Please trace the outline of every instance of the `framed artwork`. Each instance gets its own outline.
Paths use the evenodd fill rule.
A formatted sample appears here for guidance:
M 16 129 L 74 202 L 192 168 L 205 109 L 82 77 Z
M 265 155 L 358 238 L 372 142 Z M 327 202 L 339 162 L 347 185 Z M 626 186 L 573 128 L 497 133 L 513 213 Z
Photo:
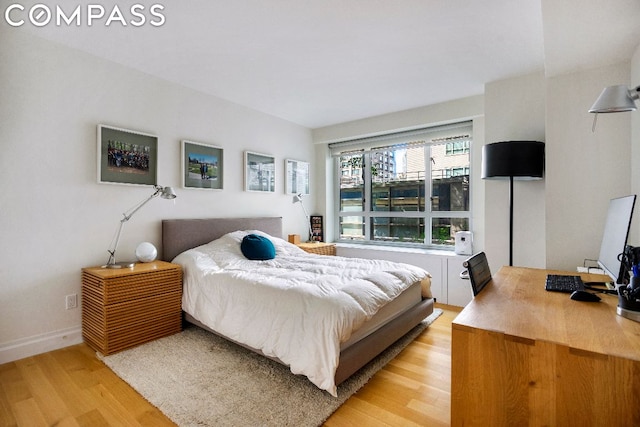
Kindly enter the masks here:
M 245 173 L 245 191 L 268 192 L 275 192 L 275 176 L 276 170 L 274 157 L 269 155 L 245 151 L 245 163 L 244 167 Z
M 309 181 L 310 175 L 310 164 L 307 162 L 290 159 L 285 159 L 285 166 L 286 173 L 285 194 L 301 194 L 306 195 L 310 194 L 310 185 Z
M 311 233 L 312 231 L 311 241 L 318 242 L 324 242 L 324 236 L 323 229 L 324 231 L 323 222 L 323 216 L 317 215 L 310 215 Z
M 158 140 L 157 136 L 135 131 L 102 125 L 98 125 L 98 183 L 132 184 L 139 185 L 157 185 L 158 145 Z
M 223 190 L 223 185 L 224 166 L 223 163 L 223 149 L 215 146 L 192 141 L 182 140 L 182 164 L 183 188 L 212 189 Z

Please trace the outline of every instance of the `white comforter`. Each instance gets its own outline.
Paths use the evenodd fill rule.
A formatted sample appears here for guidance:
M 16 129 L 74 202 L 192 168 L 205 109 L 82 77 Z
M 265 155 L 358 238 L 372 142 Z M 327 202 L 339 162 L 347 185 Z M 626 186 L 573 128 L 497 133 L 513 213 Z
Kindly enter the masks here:
M 352 332 L 373 316 L 379 309 L 413 283 L 428 278 L 428 272 L 414 266 L 385 261 L 323 256 L 309 254 L 292 244 L 257 231 L 236 231 L 207 244 L 187 251 L 172 260 L 184 267 L 183 310 L 221 335 L 254 348 L 287 364 L 293 373 L 306 375 L 314 384 L 336 396 L 335 373 L 339 361 L 340 343 L 348 339 Z M 266 261 L 252 261 L 245 258 L 240 249 L 242 238 L 251 232 L 269 237 L 276 247 L 276 258 Z

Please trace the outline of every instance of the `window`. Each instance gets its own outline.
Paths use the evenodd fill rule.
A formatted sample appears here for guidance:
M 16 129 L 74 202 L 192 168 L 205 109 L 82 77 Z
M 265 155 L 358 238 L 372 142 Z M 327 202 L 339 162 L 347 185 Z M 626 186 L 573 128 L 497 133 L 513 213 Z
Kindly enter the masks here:
M 469 139 L 464 141 L 450 142 L 446 144 L 446 155 L 450 156 L 451 155 L 465 154 L 469 153 L 470 145 Z
M 454 245 L 455 232 L 469 230 L 470 213 L 469 194 L 471 127 L 470 123 L 459 124 L 346 142 L 331 144 L 331 153 L 336 157 L 338 196 L 336 203 L 337 230 L 340 241 L 374 242 L 380 244 L 396 244 L 421 246 L 450 247 Z

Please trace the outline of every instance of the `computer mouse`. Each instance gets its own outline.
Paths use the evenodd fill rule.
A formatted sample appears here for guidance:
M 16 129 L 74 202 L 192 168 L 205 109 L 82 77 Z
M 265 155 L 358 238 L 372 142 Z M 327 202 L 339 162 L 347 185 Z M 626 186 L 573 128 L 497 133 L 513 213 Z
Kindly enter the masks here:
M 601 300 L 601 299 L 598 295 L 582 290 L 576 290 L 571 294 L 570 298 L 573 300 L 580 301 L 593 302 L 597 302 Z

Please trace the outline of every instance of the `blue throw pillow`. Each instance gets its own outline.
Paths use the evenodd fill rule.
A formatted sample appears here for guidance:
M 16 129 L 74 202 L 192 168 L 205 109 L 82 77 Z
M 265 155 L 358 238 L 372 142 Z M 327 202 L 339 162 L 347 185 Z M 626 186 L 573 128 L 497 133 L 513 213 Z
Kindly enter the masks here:
M 254 234 L 248 234 L 243 239 L 240 246 L 243 254 L 247 259 L 254 260 L 267 260 L 275 258 L 275 248 L 272 242 L 268 238 Z

